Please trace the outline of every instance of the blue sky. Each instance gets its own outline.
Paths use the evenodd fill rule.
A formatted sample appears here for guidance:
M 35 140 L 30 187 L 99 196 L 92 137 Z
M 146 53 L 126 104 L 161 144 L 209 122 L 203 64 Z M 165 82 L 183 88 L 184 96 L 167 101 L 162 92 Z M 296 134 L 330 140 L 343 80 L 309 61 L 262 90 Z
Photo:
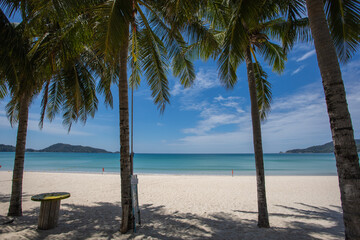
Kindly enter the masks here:
M 173 77 L 169 71 L 169 79 L 171 91 L 170 103 L 163 114 L 160 114 L 153 102 L 145 79 L 143 79 L 140 88 L 135 91 L 134 100 L 134 153 L 253 153 L 249 95 L 245 65 L 241 65 L 238 70 L 239 81 L 233 90 L 226 90 L 219 84 L 216 61 L 195 61 L 196 81 L 193 87 L 186 89 L 182 88 L 177 79 Z M 294 148 L 301 148 L 325 143 L 331 141 L 331 135 L 320 75 L 318 68 L 314 46 L 310 44 L 297 44 L 289 55 L 284 73 L 280 75 L 271 72 L 271 68 L 263 66 L 269 75 L 273 94 L 272 109 L 266 121 L 262 123 L 263 148 L 265 153 L 275 153 Z M 39 97 L 33 102 L 30 109 L 27 142 L 27 148 L 40 149 L 59 142 L 97 147 L 112 151 L 119 151 L 118 96 L 117 91 L 114 87 L 114 108 L 110 109 L 103 104 L 103 98 L 99 95 L 99 108 L 94 119 L 89 119 L 85 125 L 80 123 L 73 125 L 71 132 L 67 133 L 67 128 L 62 125 L 62 120 L 60 115 L 52 122 L 46 121 L 41 131 L 38 126 L 40 115 L 40 101 Z M 360 127 L 360 84 L 358 80 L 360 73 L 360 54 L 356 54 L 351 61 L 342 67 L 342 72 L 347 94 L 347 98 L 355 132 L 355 137 L 359 139 Z M 5 107 L 8 99 L 0 101 L 0 143 L 4 144 L 15 145 L 17 127 L 11 128 L 6 116 Z

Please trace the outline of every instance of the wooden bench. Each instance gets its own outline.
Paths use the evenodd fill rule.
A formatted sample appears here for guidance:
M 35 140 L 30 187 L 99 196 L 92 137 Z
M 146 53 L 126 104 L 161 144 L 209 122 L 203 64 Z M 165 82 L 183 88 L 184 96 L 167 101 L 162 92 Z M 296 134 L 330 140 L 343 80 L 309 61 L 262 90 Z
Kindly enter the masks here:
M 38 221 L 38 229 L 45 230 L 54 228 L 57 226 L 59 215 L 60 203 L 61 199 L 65 199 L 70 197 L 70 193 L 64 192 L 54 192 L 50 193 L 44 193 L 36 195 L 31 197 L 31 200 L 36 201 L 41 201 L 40 210 Z

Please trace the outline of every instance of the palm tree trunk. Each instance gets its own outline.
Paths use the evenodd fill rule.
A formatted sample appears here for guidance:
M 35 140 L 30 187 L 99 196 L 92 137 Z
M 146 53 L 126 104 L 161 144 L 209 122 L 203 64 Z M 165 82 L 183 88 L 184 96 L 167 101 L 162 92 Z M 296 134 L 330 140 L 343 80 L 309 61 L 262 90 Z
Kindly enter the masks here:
M 119 89 L 119 98 L 120 140 L 120 156 L 121 178 L 121 195 L 122 213 L 121 232 L 125 233 L 133 227 L 132 207 L 131 190 L 131 163 L 129 153 L 129 116 L 128 93 L 127 63 L 128 51 L 128 39 L 129 29 L 124 33 L 128 35 L 124 37 L 125 40 L 122 44 L 120 52 L 120 64 Z
M 333 44 L 325 17 L 323 0 L 306 0 L 307 7 L 311 30 L 314 41 L 317 57 L 322 79 L 332 135 L 340 188 L 346 239 L 360 239 L 360 171 L 359 160 L 355 143 L 351 119 L 347 104 L 345 90 L 335 49 Z
M 255 77 L 254 72 L 252 59 L 251 54 L 249 46 L 246 51 L 246 63 L 248 79 L 249 88 L 251 104 L 251 111 L 253 131 L 253 141 L 256 167 L 257 187 L 258 211 L 258 227 L 270 228 L 269 223 L 266 198 L 265 181 L 264 169 L 263 156 L 262 144 L 261 129 L 260 118 L 257 100 L 256 87 Z
M 25 151 L 26 145 L 26 141 L 28 121 L 28 112 L 30 100 L 30 97 L 24 95 L 22 98 L 20 103 L 19 118 L 17 137 L 15 156 L 13 173 L 12 186 L 12 191 L 11 195 L 9 211 L 8 212 L 8 216 L 22 216 L 22 189 L 24 166 Z

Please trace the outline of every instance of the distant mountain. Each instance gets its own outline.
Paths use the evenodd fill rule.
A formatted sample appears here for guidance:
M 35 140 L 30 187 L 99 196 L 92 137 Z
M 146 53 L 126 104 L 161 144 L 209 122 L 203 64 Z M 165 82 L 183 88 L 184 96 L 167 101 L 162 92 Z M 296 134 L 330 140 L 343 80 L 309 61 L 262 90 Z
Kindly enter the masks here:
M 44 149 L 40 150 L 40 152 L 69 152 L 88 153 L 109 153 L 109 152 L 103 149 L 94 148 L 85 146 L 78 145 L 74 145 L 59 143 L 52 145 Z
M 26 149 L 26 152 L 63 152 L 84 153 L 110 153 L 110 152 L 103 149 L 94 148 L 86 146 L 76 145 L 65 144 L 61 143 L 57 143 L 46 148 L 39 150 L 30 149 Z M 13 152 L 15 151 L 15 147 L 13 146 L 0 144 L 0 152 Z
M 330 153 L 334 152 L 333 142 L 331 142 L 321 145 L 313 146 L 303 149 L 294 149 L 286 151 L 285 153 Z M 358 152 L 360 152 L 360 139 L 357 139 L 355 140 Z
M 0 144 L 0 152 L 15 152 L 15 147 L 10 145 L 8 145 Z

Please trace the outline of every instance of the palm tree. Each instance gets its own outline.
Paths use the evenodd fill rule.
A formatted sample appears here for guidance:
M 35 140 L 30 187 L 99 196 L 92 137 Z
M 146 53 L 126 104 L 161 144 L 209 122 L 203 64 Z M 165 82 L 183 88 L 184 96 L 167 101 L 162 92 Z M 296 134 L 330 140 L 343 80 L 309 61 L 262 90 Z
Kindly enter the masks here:
M 332 135 L 340 188 L 346 239 L 360 239 L 360 172 L 359 159 L 355 142 L 354 137 L 352 124 L 347 104 L 345 91 L 338 59 L 338 58 L 345 63 L 357 49 L 359 45 L 360 25 L 359 26 L 360 12 L 360 2 L 356 0 L 354 1 L 325 1 L 325 5 L 323 0 L 306 0 L 306 4 L 309 18 L 311 31 L 313 38 L 322 79 Z
M 140 74 L 144 74 L 152 92 L 154 102 L 162 113 L 169 100 L 169 89 L 166 71 L 171 64 L 174 75 L 180 77 L 180 82 L 186 87 L 191 85 L 195 78 L 194 68 L 191 59 L 191 55 L 188 50 L 186 42 L 181 34 L 185 32 L 195 38 L 202 36 L 202 23 L 191 20 L 200 7 L 200 2 L 177 1 L 176 5 L 173 0 L 165 2 L 156 0 L 146 1 L 137 0 L 125 1 L 115 0 L 111 1 L 102 1 L 87 11 L 86 15 L 91 16 L 95 31 L 96 51 L 105 58 L 109 77 L 101 79 L 99 85 L 102 92 L 111 100 L 110 84 L 116 82 L 119 90 L 120 148 L 121 194 L 122 220 L 120 229 L 123 234 L 133 227 L 133 223 L 130 179 L 132 172 L 132 165 L 129 148 L 129 122 L 128 89 L 129 85 L 133 88 L 140 84 Z M 127 72 L 128 62 L 132 70 L 129 78 Z M 83 8 L 88 9 L 88 4 L 85 0 Z
M 15 96 L 12 100 L 8 110 L 13 110 L 14 116 L 10 114 L 10 118 L 19 121 L 14 166 L 12 191 L 10 205 L 8 216 L 22 216 L 22 210 L 21 206 L 22 196 L 22 185 L 24 162 L 25 149 L 28 117 L 28 109 L 32 98 L 37 89 L 37 85 L 33 73 L 32 64 L 26 56 L 29 49 L 29 43 L 23 40 L 21 33 L 23 30 L 23 25 L 18 25 L 17 29 L 10 23 L 1 9 L 0 15 L 1 19 L 1 25 L 2 32 L 1 37 L 1 41 L 5 46 L 1 48 L 1 80 L 8 85 L 11 93 Z M 18 117 L 14 114 L 19 112 Z
M 97 106 L 94 80 L 89 71 L 90 67 L 86 65 L 86 55 L 84 49 L 75 48 L 73 39 L 65 34 L 57 46 L 51 38 L 58 33 L 61 28 L 58 23 L 50 22 L 48 17 L 34 24 L 29 23 L 35 19 L 30 19 L 28 14 L 23 16 L 24 21 L 16 26 L 12 25 L 2 11 L 0 13 L 2 34 L 1 41 L 5 46 L 1 48 L 1 61 L 0 75 L 3 88 L 6 84 L 9 89 L 11 100 L 7 105 L 8 116 L 12 125 L 18 121 L 18 130 L 14 165 L 12 191 L 8 216 L 22 216 L 22 187 L 28 116 L 28 109 L 32 100 L 40 91 L 44 85 L 43 109 L 41 119 L 41 126 L 47 108 L 51 120 L 58 111 L 61 106 L 64 111 L 64 124 L 69 126 L 69 131 L 73 121 L 81 120 L 86 122 L 87 114 L 93 116 Z M 16 9 L 20 3 L 6 3 L 9 8 Z M 58 46 L 74 46 L 65 50 Z M 47 17 L 52 14 L 47 10 Z M 35 31 L 35 35 L 29 35 Z M 45 57 L 46 53 L 50 56 Z
M 286 38 L 293 39 L 295 38 L 288 33 L 293 33 L 293 29 L 288 27 L 291 24 L 298 25 L 301 30 L 306 23 L 306 19 L 298 22 L 290 22 L 278 17 L 279 13 L 279 7 L 271 2 L 257 1 L 229 1 L 228 12 L 229 19 L 223 26 L 225 30 L 223 37 L 223 42 L 219 60 L 220 79 L 226 87 L 231 88 L 237 83 L 236 69 L 243 60 L 246 64 L 251 104 L 251 113 L 253 132 L 253 139 L 257 181 L 258 211 L 258 227 L 270 227 L 268 216 L 265 185 L 265 179 L 261 132 L 261 120 L 265 119 L 267 113 L 270 109 L 271 93 L 270 88 L 270 84 L 267 80 L 267 75 L 261 67 L 257 59 L 256 55 L 261 55 L 268 64 L 273 67 L 273 71 L 281 73 L 284 68 L 284 63 L 286 60 L 286 52 L 287 46 L 282 47 L 270 41 L 269 36 L 289 44 Z

